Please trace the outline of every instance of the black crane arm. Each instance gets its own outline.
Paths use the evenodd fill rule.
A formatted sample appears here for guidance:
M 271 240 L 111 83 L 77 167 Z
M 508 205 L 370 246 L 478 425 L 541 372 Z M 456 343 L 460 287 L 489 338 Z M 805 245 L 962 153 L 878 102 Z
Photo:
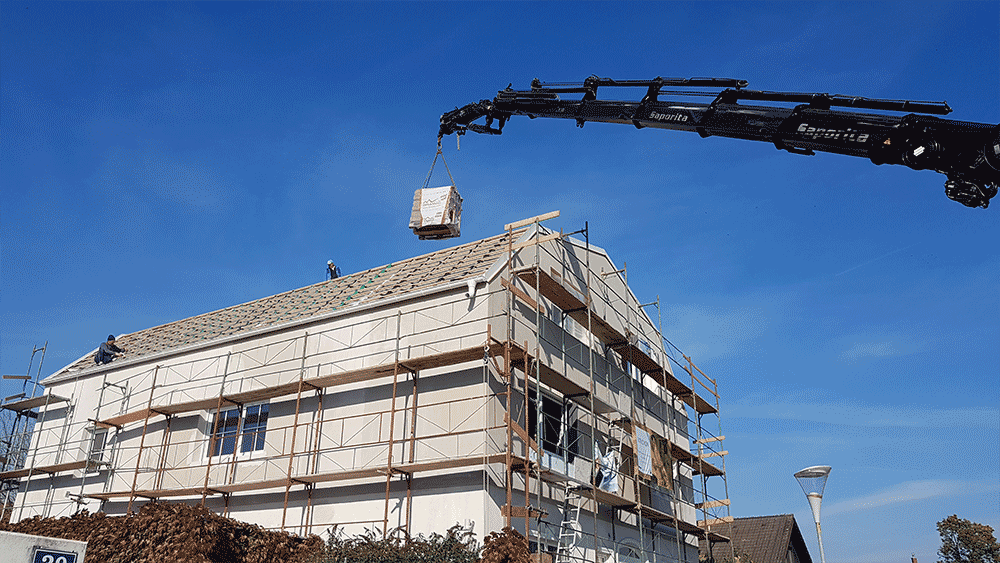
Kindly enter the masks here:
M 485 134 L 500 134 L 509 117 L 517 115 L 572 119 L 581 127 L 588 121 L 632 125 L 638 128 L 656 128 L 695 132 L 703 137 L 718 136 L 767 142 L 791 153 L 809 155 L 819 151 L 869 158 L 874 164 L 900 164 L 918 170 L 934 170 L 947 176 L 946 196 L 970 207 L 987 207 L 1000 185 L 1000 125 L 952 120 L 936 117 L 952 111 L 946 103 L 877 99 L 816 93 L 771 92 L 745 89 L 747 81 L 719 78 L 616 80 L 593 76 L 581 83 L 542 83 L 535 79 L 530 90 L 501 89 L 495 98 L 470 104 L 441 115 L 439 138 L 454 133 L 462 135 L 469 131 Z M 647 87 L 646 95 L 639 101 L 597 100 L 598 87 Z M 687 97 L 713 97 L 709 103 L 659 100 L 663 94 Z M 721 88 L 721 91 L 667 90 L 663 88 Z M 559 94 L 583 94 L 580 99 L 561 99 Z M 798 105 L 790 107 L 767 105 L 767 101 Z M 910 112 L 902 115 L 856 111 Z

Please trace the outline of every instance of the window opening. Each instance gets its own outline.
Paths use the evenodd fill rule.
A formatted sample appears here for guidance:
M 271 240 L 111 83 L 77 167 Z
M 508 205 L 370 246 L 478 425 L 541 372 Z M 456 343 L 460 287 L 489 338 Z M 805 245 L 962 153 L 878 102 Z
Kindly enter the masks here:
M 541 445 L 543 450 L 558 456 L 563 457 L 563 449 L 560 442 L 560 424 L 562 420 L 562 405 L 555 400 L 545 395 L 542 395 L 541 413 L 542 417 L 542 434 Z M 529 437 L 537 442 L 538 424 L 536 416 L 537 408 L 534 392 L 529 392 L 528 429 Z
M 104 453 L 107 443 L 108 429 L 104 428 L 94 428 L 87 459 L 87 470 L 92 471 L 98 468 L 104 461 Z
M 269 404 L 266 403 L 247 407 L 243 423 L 241 453 L 247 453 L 253 451 L 259 451 L 264 449 L 265 435 L 269 409 Z
M 239 409 L 230 409 L 216 413 L 215 419 L 213 425 L 214 430 L 213 435 L 211 456 L 226 455 L 232 454 L 235 451 L 240 415 Z
M 213 438 L 211 446 L 210 456 L 229 455 L 235 453 L 239 441 L 239 452 L 244 454 L 264 449 L 267 422 L 269 414 L 269 403 L 261 403 L 244 407 L 232 408 L 216 413 L 213 423 Z
M 540 444 L 543 450 L 568 462 L 572 462 L 578 452 L 578 432 L 576 423 L 570 421 L 569 410 L 561 401 L 543 394 L 541 407 L 542 421 L 542 437 Z M 536 416 L 536 404 L 534 391 L 529 390 L 528 433 L 530 438 L 537 441 L 538 426 Z

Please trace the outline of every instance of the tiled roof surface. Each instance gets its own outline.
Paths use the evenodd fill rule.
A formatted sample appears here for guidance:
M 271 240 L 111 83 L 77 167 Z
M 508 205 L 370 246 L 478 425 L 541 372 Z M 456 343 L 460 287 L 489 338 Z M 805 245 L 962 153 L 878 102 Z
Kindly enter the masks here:
M 736 518 L 732 525 L 731 540 L 736 553 L 742 563 L 786 563 L 788 548 L 796 549 L 800 563 L 812 563 L 801 534 L 792 514 Z
M 364 271 L 242 304 L 184 319 L 119 337 L 116 344 L 127 350 L 129 359 L 294 321 L 303 320 L 346 308 L 473 278 L 483 274 L 507 252 L 507 234 L 500 235 Z M 92 352 L 61 371 L 82 369 L 94 366 Z M 515 241 L 523 231 L 513 233 Z

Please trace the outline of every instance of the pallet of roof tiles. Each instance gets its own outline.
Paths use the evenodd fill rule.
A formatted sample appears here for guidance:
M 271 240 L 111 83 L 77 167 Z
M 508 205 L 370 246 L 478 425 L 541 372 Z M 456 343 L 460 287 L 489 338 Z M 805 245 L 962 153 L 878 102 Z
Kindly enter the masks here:
M 415 191 L 414 200 L 409 226 L 421 240 L 454 238 L 460 236 L 461 213 L 463 200 L 454 186 L 443 186 L 441 187 L 419 189 Z

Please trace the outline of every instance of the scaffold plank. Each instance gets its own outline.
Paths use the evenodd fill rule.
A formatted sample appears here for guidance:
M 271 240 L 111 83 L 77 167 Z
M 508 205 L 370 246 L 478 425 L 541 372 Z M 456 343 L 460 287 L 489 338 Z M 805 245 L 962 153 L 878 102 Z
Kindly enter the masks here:
M 471 466 L 496 463 L 503 463 L 507 457 L 503 453 L 484 456 L 469 456 L 431 461 L 405 463 L 393 466 L 393 469 L 406 473 L 410 473 Z
M 551 241 L 553 240 L 560 239 L 562 235 L 559 233 L 552 233 L 550 234 L 532 238 L 511 245 L 511 250 L 518 250 L 522 248 Z
M 701 537 L 705 537 L 705 530 L 693 524 L 677 518 L 645 505 L 640 508 L 642 516 L 654 522 L 661 523 L 682 531 L 686 533 Z
M 684 400 L 700 414 L 713 414 L 718 412 L 716 407 L 696 393 L 693 393 Z
M 129 423 L 145 419 L 152 414 L 149 408 L 145 408 L 100 421 L 104 424 L 119 427 Z
M 1 408 L 17 412 L 21 412 L 28 411 L 35 408 L 49 404 L 49 405 L 62 402 L 68 402 L 69 399 L 56 395 L 48 394 L 42 396 L 4 403 L 0 407 Z
M 667 372 L 662 385 L 675 396 L 679 397 L 687 404 L 700 414 L 712 414 L 717 412 L 716 407 L 704 399 L 670 372 Z
M 113 428 L 118 428 L 118 426 L 107 422 L 96 420 L 97 419 L 88 418 L 88 422 L 92 423 L 96 427 L 108 429 Z
M 0 480 L 18 479 L 29 475 L 29 473 L 40 473 L 53 474 L 65 471 L 77 470 L 86 467 L 87 463 L 86 460 L 43 466 L 33 468 L 24 468 L 0 473 Z
M 693 470 L 695 474 L 703 474 L 707 476 L 723 476 L 724 472 L 720 469 L 712 464 L 695 456 L 688 464 Z
M 706 414 L 718 412 L 713 405 L 701 397 L 660 364 L 640 347 L 636 336 L 627 336 L 621 333 L 590 307 L 589 325 L 593 334 L 644 373 L 651 376 L 662 386 L 676 396 L 680 397 L 700 414 Z M 553 269 L 549 274 L 535 266 L 518 269 L 513 273 L 533 288 L 537 286 L 542 295 L 582 326 L 588 327 L 588 314 L 587 299 L 583 293 L 565 282 Z
M 707 538 L 709 542 L 716 543 L 728 543 L 731 541 L 730 538 L 717 532 L 713 531 L 707 531 Z
M 504 516 L 510 516 L 515 518 L 532 517 L 543 517 L 547 515 L 547 512 L 535 507 L 512 506 L 504 504 L 501 508 L 501 514 Z
M 672 458 L 690 465 L 695 456 L 690 452 L 681 446 L 667 439 L 665 440 L 670 446 L 670 454 Z
M 215 408 L 218 402 L 218 397 L 206 399 L 177 402 L 145 408 L 101 421 L 101 423 L 119 427 L 132 422 L 136 422 L 156 414 L 176 414 L 201 410 L 210 410 Z M 480 345 L 447 352 L 432 354 L 401 360 L 399 365 L 410 371 L 416 371 L 479 360 L 483 358 L 484 350 Z M 392 362 L 303 380 L 303 384 L 315 388 L 323 388 L 366 381 L 379 378 L 392 376 L 394 368 Z M 221 398 L 224 404 L 242 404 L 296 394 L 298 387 L 298 381 L 289 383 L 225 395 Z M 490 348 L 490 354 L 499 354 L 503 346 L 495 343 Z
M 537 222 L 541 222 L 550 219 L 560 217 L 560 211 L 555 211 L 517 221 L 504 225 L 503 229 L 506 231 L 517 229 Z
M 206 489 L 202 487 L 167 489 L 124 490 L 84 495 L 89 498 L 105 500 L 112 498 L 126 498 L 133 496 L 148 498 L 156 498 L 199 495 L 206 491 L 210 494 L 230 493 L 283 487 L 295 483 L 303 484 L 377 477 L 384 475 L 385 467 L 376 467 L 328 472 L 266 480 L 248 481 L 222 485 L 212 485 Z M 394 471 L 409 473 L 479 465 L 504 462 L 505 454 L 493 454 L 488 456 L 470 456 L 401 464 L 393 467 Z
M 721 524 L 727 523 L 731 523 L 735 520 L 732 516 L 726 516 L 707 520 L 699 520 L 698 522 L 699 526 L 706 527 Z
M 83 497 L 101 500 L 109 500 L 113 498 L 121 498 L 140 497 L 154 499 L 172 497 L 192 496 L 201 495 L 205 492 L 205 489 L 198 487 L 190 488 L 162 489 L 137 490 L 135 491 L 129 490 L 125 490 L 97 493 L 84 494 Z M 219 494 L 217 490 L 208 489 L 206 494 Z
M 293 480 L 286 477 L 282 477 L 277 479 L 254 481 L 246 481 L 232 484 L 222 485 L 212 485 L 209 490 L 217 491 L 222 493 L 243 492 L 253 490 L 259 490 L 283 487 L 287 486 Z
M 722 499 L 720 500 L 713 500 L 695 504 L 695 509 L 705 509 L 723 506 L 730 506 L 730 499 Z
M 509 516 L 514 518 L 518 518 L 527 517 L 529 513 L 529 509 L 526 507 L 511 506 L 507 505 L 503 505 L 501 508 L 501 514 L 504 516 Z
M 563 281 L 561 277 L 554 270 L 551 274 L 533 266 L 515 272 L 515 274 L 531 287 L 539 287 L 541 293 L 555 305 L 564 311 L 570 311 L 584 309 L 586 305 L 586 297 L 582 293 Z
M 558 391 L 563 395 L 583 407 L 590 409 L 590 394 L 589 390 L 575 382 L 543 362 L 539 362 L 541 382 Z M 529 361 L 534 357 L 527 353 L 522 346 L 512 342 L 511 346 L 513 366 L 524 371 L 525 357 Z M 606 414 L 616 411 L 614 406 L 595 396 L 593 406 L 594 412 L 601 414 Z
M 714 437 L 705 438 L 693 441 L 694 444 L 701 444 L 725 440 L 725 436 L 720 436 Z
M 520 269 L 516 273 L 519 277 L 533 287 L 537 285 L 542 295 L 567 314 L 583 327 L 588 327 L 588 310 L 586 299 L 580 292 L 544 271 L 534 267 Z M 603 342 L 612 346 L 626 342 L 626 337 L 608 323 L 602 316 L 593 311 L 591 306 L 589 321 L 591 332 Z
M 634 335 L 630 335 L 617 343 L 610 344 L 610 347 L 620 354 L 623 358 L 636 367 L 643 373 L 657 378 L 659 383 L 664 386 L 663 379 L 666 370 L 644 350 L 638 346 L 638 337 Z
M 605 491 L 599 488 L 592 491 L 598 502 L 618 508 L 632 509 L 636 507 L 636 503 L 616 494 Z M 590 493 L 589 491 L 583 495 L 586 498 L 590 497 Z

